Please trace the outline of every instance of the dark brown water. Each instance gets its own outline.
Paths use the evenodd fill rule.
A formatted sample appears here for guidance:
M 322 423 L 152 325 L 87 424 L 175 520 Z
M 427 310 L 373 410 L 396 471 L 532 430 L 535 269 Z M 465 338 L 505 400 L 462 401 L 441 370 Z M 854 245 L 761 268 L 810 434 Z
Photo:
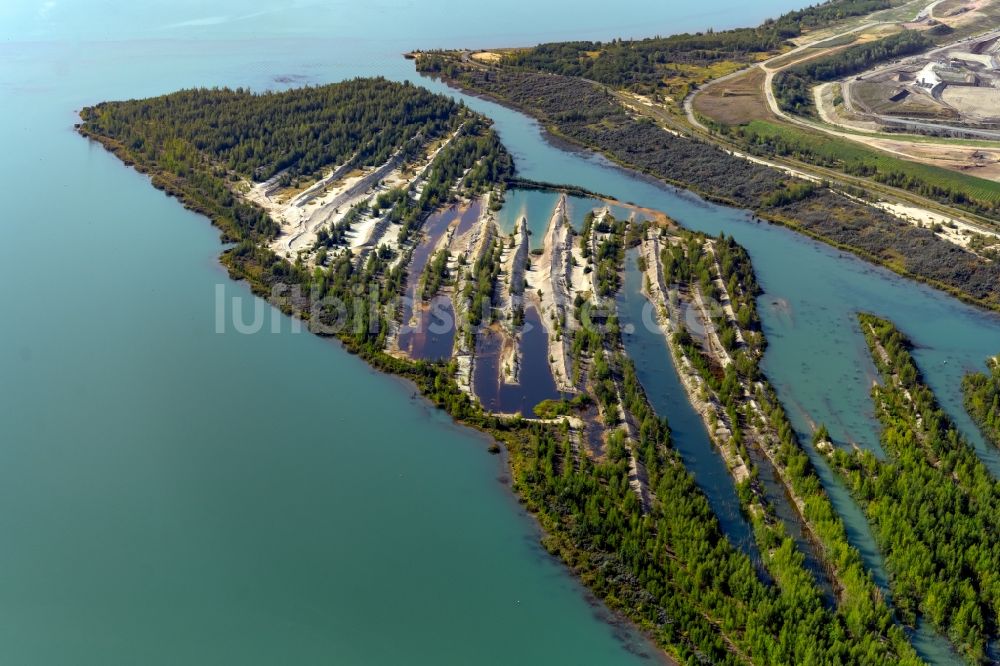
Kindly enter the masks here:
M 499 367 L 502 341 L 500 335 L 491 330 L 484 330 L 479 337 L 474 375 L 474 390 L 486 409 L 502 413 L 519 413 L 525 416 L 535 416 L 534 407 L 543 400 L 560 398 L 548 361 L 548 336 L 535 306 L 528 306 L 525 310 L 525 324 L 521 333 L 519 385 L 508 385 L 501 382 L 501 374 L 505 370 Z
M 425 269 L 435 248 L 450 224 L 454 221 L 458 212 L 457 206 L 452 206 L 428 216 L 423 226 L 421 240 L 414 250 L 408 269 L 405 297 L 403 302 L 400 332 L 398 338 L 398 348 L 414 358 L 432 360 L 446 358 L 450 355 L 454 337 L 454 314 L 450 301 L 444 298 L 434 298 L 430 305 L 420 302 L 420 283 Z M 414 326 L 410 326 L 414 311 L 418 309 L 418 320 Z M 441 353 L 446 348 L 448 352 Z
M 456 328 L 454 308 L 450 299 L 446 296 L 437 296 L 428 304 L 422 305 L 418 316 L 418 325 L 408 333 L 409 354 L 412 358 L 433 361 L 444 361 L 450 358 L 453 350 Z
M 482 209 L 482 200 L 477 198 L 468 206 L 461 211 L 459 222 L 455 232 L 456 236 L 460 236 L 468 232 L 473 228 L 481 213 Z

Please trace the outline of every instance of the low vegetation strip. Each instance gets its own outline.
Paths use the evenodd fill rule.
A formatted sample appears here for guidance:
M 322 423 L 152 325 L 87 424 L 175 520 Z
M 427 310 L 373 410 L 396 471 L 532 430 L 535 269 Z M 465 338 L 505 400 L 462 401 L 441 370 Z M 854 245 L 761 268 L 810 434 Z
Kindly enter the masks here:
M 632 117 L 601 85 L 578 78 L 465 65 L 446 54 L 426 54 L 417 58 L 419 71 L 443 77 L 452 84 L 511 105 L 541 120 L 552 133 L 576 144 L 600 151 L 615 161 L 675 185 L 694 190 L 710 200 L 751 209 L 770 220 L 779 222 L 904 274 L 938 286 L 962 298 L 988 308 L 1000 309 L 1000 267 L 935 236 L 932 230 L 920 228 L 882 211 L 822 187 L 802 187 L 798 181 L 775 169 L 739 158 L 712 144 L 668 133 L 648 119 Z M 885 174 L 915 187 L 922 182 L 909 174 Z
M 979 214 L 1000 218 L 1000 183 L 941 168 L 905 160 L 872 150 L 854 142 L 808 131 L 800 128 L 767 121 L 755 120 L 741 127 L 731 128 L 728 132 L 756 154 L 786 156 L 820 166 L 835 168 L 851 175 L 862 176 L 884 184 L 914 192 L 930 199 L 964 208 Z

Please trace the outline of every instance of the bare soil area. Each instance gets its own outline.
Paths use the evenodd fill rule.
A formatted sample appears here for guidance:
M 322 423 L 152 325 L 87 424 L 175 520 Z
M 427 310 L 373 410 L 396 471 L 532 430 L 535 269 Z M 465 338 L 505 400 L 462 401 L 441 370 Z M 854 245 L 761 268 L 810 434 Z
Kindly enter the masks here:
M 765 120 L 774 118 L 768 109 L 763 92 L 765 73 L 760 67 L 753 67 L 738 75 L 707 86 L 694 97 L 693 104 L 696 112 L 717 122 L 728 125 L 739 125 L 748 123 L 754 120 Z
M 1000 89 L 983 87 L 949 86 L 942 91 L 942 99 L 946 103 L 962 110 L 964 114 L 973 119 L 985 121 L 995 121 L 1000 119 Z

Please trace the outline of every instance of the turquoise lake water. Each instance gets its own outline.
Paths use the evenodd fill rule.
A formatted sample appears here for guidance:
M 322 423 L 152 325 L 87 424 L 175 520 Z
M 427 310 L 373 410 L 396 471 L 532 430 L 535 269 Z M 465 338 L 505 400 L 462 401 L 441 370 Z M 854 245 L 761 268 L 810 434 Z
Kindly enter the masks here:
M 71 131 L 77 108 L 106 99 L 142 97 L 200 84 L 276 88 L 373 74 L 418 79 L 400 52 L 414 48 L 523 44 L 545 39 L 602 38 L 749 24 L 797 5 L 794 1 L 681 3 L 511 2 L 504 7 L 453 1 L 388 0 L 369 3 L 219 2 L 210 10 L 191 0 L 159 4 L 13 1 L 0 6 L 0 172 L 6 198 L 0 247 L 0 425 L 0 662 L 20 664 L 334 663 L 339 664 L 622 664 L 647 663 L 648 646 L 628 631 L 613 628 L 570 575 L 537 546 L 538 533 L 501 481 L 505 469 L 476 434 L 454 426 L 401 384 L 266 311 L 266 328 L 257 334 L 216 333 L 216 290 L 241 299 L 248 322 L 258 302 L 219 269 L 217 234 L 206 222 L 147 185 L 149 181 Z M 996 473 L 1000 459 L 974 432 L 957 392 L 962 373 L 1000 350 L 1000 320 L 822 245 L 630 176 L 594 158 L 564 152 L 546 143 L 532 120 L 478 99 L 468 104 L 493 116 L 524 177 L 574 184 L 664 211 L 695 230 L 732 233 L 752 254 L 765 293 L 760 304 L 770 345 L 764 366 L 803 437 L 813 421 L 826 423 L 835 439 L 875 447 L 877 432 L 868 391 L 872 371 L 853 313 L 861 308 L 890 316 L 919 344 L 915 356 L 931 385 Z M 824 480 L 871 567 L 878 569 L 877 553 L 857 508 L 822 466 Z
M 560 196 L 550 191 L 512 189 L 505 193 L 504 202 L 497 216 L 497 223 L 504 233 L 511 234 L 522 217 L 526 219 L 530 237 L 531 249 L 539 249 L 543 247 L 544 236 L 559 200 Z M 592 211 L 606 207 L 610 210 L 611 214 L 622 219 L 628 219 L 631 213 L 623 207 L 609 204 L 594 198 L 573 196 L 567 196 L 567 206 L 566 215 L 571 225 L 578 231 L 582 230 L 585 216 Z

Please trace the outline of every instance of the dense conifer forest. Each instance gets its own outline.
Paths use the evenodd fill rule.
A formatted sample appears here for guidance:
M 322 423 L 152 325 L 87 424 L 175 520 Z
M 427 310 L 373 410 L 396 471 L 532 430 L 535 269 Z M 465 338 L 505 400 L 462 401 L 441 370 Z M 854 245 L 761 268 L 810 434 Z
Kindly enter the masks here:
M 336 84 L 278 92 L 256 93 L 243 89 L 206 89 L 186 90 L 149 99 L 102 103 L 82 110 L 80 131 L 105 143 L 129 162 L 154 172 L 154 184 L 170 191 L 182 189 L 188 205 L 207 212 L 230 240 L 273 236 L 277 228 L 264 212 L 239 200 L 232 187 L 240 178 L 260 182 L 276 177 L 288 184 L 318 176 L 322 170 L 336 166 L 358 167 L 381 164 L 397 151 L 417 151 L 422 144 L 455 131 L 468 117 L 467 111 L 451 100 L 410 84 L 400 84 L 381 79 L 357 79 Z
M 910 352 L 910 342 L 888 321 L 869 315 L 858 318 L 884 382 L 872 389 L 877 414 L 884 427 L 880 440 L 888 457 L 880 458 L 870 451 L 834 450 L 831 458 L 869 518 L 892 577 L 893 594 L 897 610 L 912 623 L 919 613 L 945 634 L 964 656 L 974 662 L 986 661 L 989 641 L 996 640 L 1000 615 L 1000 485 L 942 409 L 922 378 Z

